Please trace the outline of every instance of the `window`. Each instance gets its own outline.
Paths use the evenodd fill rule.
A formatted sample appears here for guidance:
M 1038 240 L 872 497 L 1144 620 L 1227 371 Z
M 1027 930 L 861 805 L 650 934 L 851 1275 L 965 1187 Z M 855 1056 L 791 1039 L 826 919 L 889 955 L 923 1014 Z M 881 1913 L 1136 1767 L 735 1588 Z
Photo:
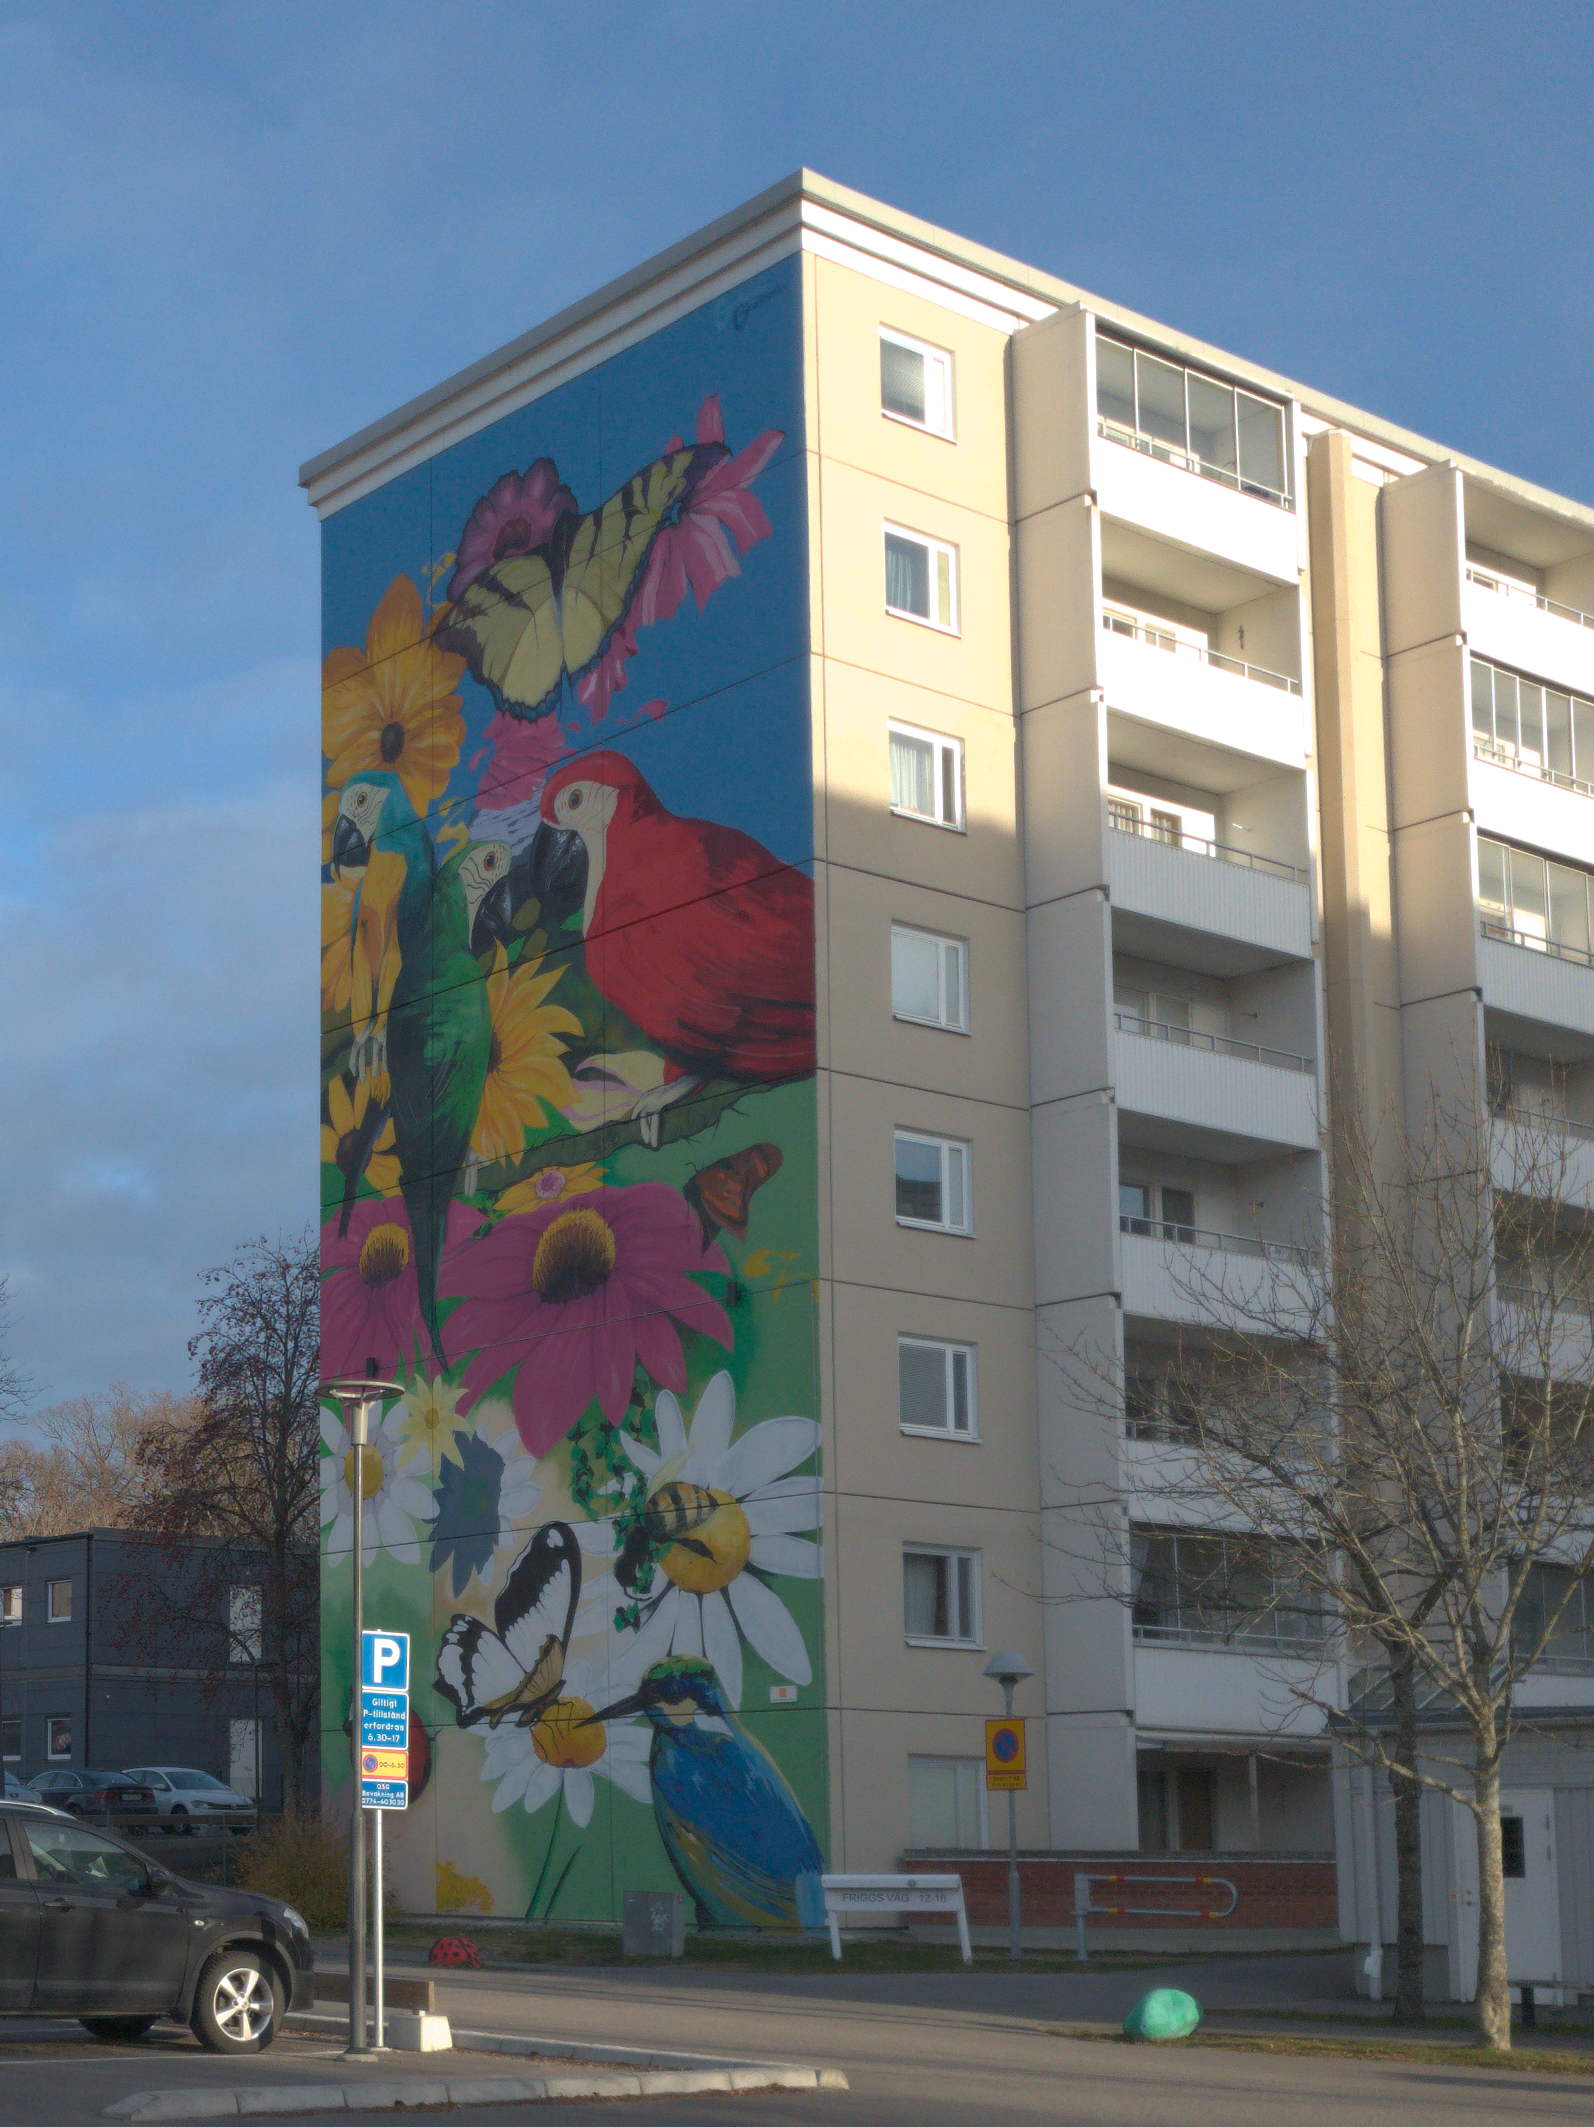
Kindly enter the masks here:
M 1120 1228 L 1123 1232 L 1187 1244 L 1195 1240 L 1195 1197 L 1191 1190 L 1159 1183 L 1124 1180 L 1119 1185 Z
M 979 1646 L 980 1638 L 978 1552 L 913 1548 L 904 1550 L 904 1628 L 909 1641 Z
M 1130 1439 L 1159 1442 L 1189 1442 L 1199 1437 L 1200 1426 L 1195 1384 L 1167 1366 L 1133 1352 L 1126 1353 L 1124 1385 L 1125 1432 Z
M 1519 1814 L 1502 1814 L 1500 1820 L 1502 1864 L 1502 1875 L 1509 1880 L 1521 1880 L 1526 1878 L 1525 1819 Z
M 948 352 L 883 328 L 880 337 L 881 405 L 884 414 L 949 439 L 952 435 L 952 358 Z
M 1192 841 L 1203 847 L 1211 847 L 1211 830 L 1215 825 L 1214 816 L 1196 815 L 1192 809 L 1179 809 L 1118 793 L 1111 793 L 1106 801 L 1110 827 L 1120 832 L 1138 835 L 1176 847 L 1181 847 Z M 1199 817 L 1199 829 L 1191 825 Z
M 1594 795 L 1594 702 L 1532 681 L 1474 656 L 1471 660 L 1471 689 L 1474 747 L 1479 755 L 1519 772 L 1530 774 L 1586 795 Z
M 1136 1639 L 1221 1644 L 1261 1648 L 1316 1647 L 1324 1638 L 1325 1624 L 1321 1609 L 1288 1545 L 1262 1538 L 1181 1530 L 1141 1528 L 1132 1532 L 1133 1628 Z
M 70 1621 L 73 1614 L 73 1584 L 71 1580 L 52 1580 L 47 1585 L 47 1616 L 50 1623 Z
M 977 1437 L 977 1415 L 975 1397 L 975 1348 L 970 1345 L 904 1335 L 898 1337 L 899 1422 L 903 1431 L 971 1439 Z
M 987 1843 L 986 1813 L 983 1762 L 976 1757 L 908 1756 L 909 1846 L 916 1849 L 978 1849 Z
M 19 1584 L 11 1584 L 0 1587 L 0 1626 L 20 1626 L 23 1616 L 23 1587 Z
M 48 1717 L 46 1724 L 46 1756 L 48 1760 L 57 1762 L 70 1759 L 73 1753 L 73 1726 L 70 1716 Z
M 148 1892 L 150 1880 L 148 1867 L 138 1855 L 81 1825 L 44 1817 L 25 1816 L 22 1821 L 24 1834 L 33 1862 L 35 1876 L 42 1886 L 72 1884 L 88 1888 L 127 1893 Z
M 262 1651 L 261 1628 L 261 1590 L 254 1586 L 238 1586 L 230 1589 L 228 1599 L 229 1661 L 260 1661 Z
M 1096 340 L 1098 417 L 1101 433 L 1167 462 L 1282 506 L 1291 507 L 1287 470 L 1284 410 L 1280 404 L 1097 333 Z
M 885 598 L 887 610 L 898 617 L 913 618 L 949 633 L 958 631 L 957 550 L 946 543 L 887 524 L 884 528 Z
M 21 1718 L 16 1716 L 0 1718 L 0 1759 L 7 1763 L 20 1762 L 22 1752 L 21 1741 Z M 0 1841 L 0 1851 L 3 1851 L 3 1841 Z
M 962 746 L 959 740 L 898 725 L 890 726 L 891 807 L 895 812 L 960 831 L 963 825 Z
M 1156 990 L 1123 983 L 1115 983 L 1114 998 L 1116 1021 L 1120 1030 L 1163 1040 L 1177 1045 L 1188 1046 L 1192 1023 L 1192 1000 L 1184 994 Z
M 1481 836 L 1478 840 L 1479 904 L 1485 934 L 1560 957 L 1594 963 L 1594 875 L 1579 867 L 1551 861 L 1534 853 Z
M 893 923 L 891 933 L 892 1005 L 895 1017 L 962 1033 L 968 1031 L 967 976 L 968 947 L 965 941 Z
M 1565 1565 L 1534 1564 L 1524 1576 L 1514 1626 L 1514 1638 L 1521 1654 L 1531 1658 L 1538 1649 L 1538 1658 L 1560 1666 L 1594 1667 L 1594 1592 L 1587 1579 Z
M 896 1216 L 900 1224 L 965 1235 L 971 1233 L 970 1147 L 964 1142 L 899 1130 L 895 1134 Z

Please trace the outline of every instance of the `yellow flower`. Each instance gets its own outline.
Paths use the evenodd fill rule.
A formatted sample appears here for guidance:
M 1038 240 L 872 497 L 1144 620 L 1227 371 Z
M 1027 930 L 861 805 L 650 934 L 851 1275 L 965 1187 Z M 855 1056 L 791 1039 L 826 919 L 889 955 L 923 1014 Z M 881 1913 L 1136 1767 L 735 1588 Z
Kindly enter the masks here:
M 408 576 L 396 576 L 372 617 L 364 650 L 342 645 L 326 656 L 323 674 L 323 748 L 327 758 L 326 785 L 336 791 L 361 772 L 385 770 L 397 775 L 415 811 L 423 814 L 445 787 L 463 744 L 464 724 L 460 699 L 453 689 L 465 669 L 465 660 L 436 646 L 423 615 L 419 590 Z
M 494 1160 L 521 1151 L 528 1129 L 538 1127 L 573 1094 L 558 1035 L 580 1033 L 580 1022 L 569 1010 L 543 1002 L 564 971 L 562 964 L 546 971 L 539 959 L 526 960 L 510 971 L 499 947 L 486 985 L 493 1035 L 487 1074 L 470 1148 L 478 1160 Z
M 327 1087 L 327 1118 L 321 1126 L 321 1161 L 335 1166 L 347 1177 L 364 1172 L 371 1191 L 384 1197 L 397 1192 L 401 1169 L 394 1150 L 394 1132 L 391 1117 L 383 1119 L 362 1160 L 360 1153 L 373 1091 L 371 1083 L 363 1078 L 351 1088 L 342 1076 L 334 1076 Z
M 438 1912 L 473 1912 L 491 1914 L 494 1902 L 491 1894 L 483 1880 L 460 1871 L 444 1860 L 436 1865 L 436 1903 Z
M 422 1449 L 430 1456 L 435 1453 L 438 1464 L 449 1459 L 463 1467 L 458 1406 L 464 1387 L 451 1387 L 440 1378 L 420 1381 L 405 1395 L 398 1412 L 398 1433 L 408 1449 Z
M 506 1215 L 545 1208 L 548 1204 L 562 1201 L 600 1188 L 605 1180 L 602 1168 L 597 1163 L 585 1162 L 567 1167 L 552 1165 L 543 1167 L 527 1179 L 502 1192 L 493 1207 L 497 1214 Z
M 353 883 L 335 875 L 322 886 L 322 1007 L 324 1015 L 340 1019 L 347 1016 L 352 1004 L 353 968 L 351 932 L 354 919 L 355 889 Z

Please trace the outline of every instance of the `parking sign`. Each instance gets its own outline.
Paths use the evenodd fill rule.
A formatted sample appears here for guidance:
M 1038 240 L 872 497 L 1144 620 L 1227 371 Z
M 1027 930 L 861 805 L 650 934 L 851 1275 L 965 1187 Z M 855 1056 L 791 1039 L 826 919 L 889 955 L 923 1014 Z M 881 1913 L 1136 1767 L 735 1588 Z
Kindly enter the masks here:
M 361 1681 L 364 1688 L 407 1692 L 409 1676 L 409 1634 L 367 1629 L 362 1635 Z

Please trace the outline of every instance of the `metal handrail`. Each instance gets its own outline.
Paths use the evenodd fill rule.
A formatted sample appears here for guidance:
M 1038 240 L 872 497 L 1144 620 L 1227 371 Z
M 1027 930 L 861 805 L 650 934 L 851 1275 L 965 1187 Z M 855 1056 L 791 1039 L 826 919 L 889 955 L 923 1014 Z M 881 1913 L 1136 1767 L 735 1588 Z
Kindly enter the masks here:
M 1204 1229 L 1185 1222 L 1119 1212 L 1120 1233 L 1161 1240 L 1185 1246 L 1201 1246 L 1227 1253 L 1263 1259 L 1307 1263 L 1312 1252 L 1301 1245 Z
M 1474 735 L 1474 756 L 1512 772 L 1531 777 L 1578 795 L 1594 796 L 1594 781 L 1524 759 L 1517 751 L 1497 741 Z
M 1165 1917 L 1216 1920 L 1228 1919 L 1238 1907 L 1238 1888 L 1232 1880 L 1221 1876 L 1189 1874 L 1131 1874 L 1116 1872 L 1075 1872 L 1074 1891 L 1078 1959 L 1088 1961 L 1086 1925 L 1092 1915 L 1123 1917 Z M 1091 1884 L 1185 1885 L 1226 1890 L 1230 1897 L 1227 1906 L 1201 1909 L 1148 1907 L 1100 1906 L 1092 1901 Z
M 1227 672 L 1299 695 L 1302 683 L 1296 678 L 1259 666 L 1172 634 L 1167 630 L 1104 606 L 1101 620 L 1106 631 L 1147 643 L 1162 650 L 1193 656 Z
M 1594 1121 L 1573 1117 L 1557 1112 L 1525 1108 L 1518 1104 L 1496 1100 L 1491 1103 L 1491 1112 L 1497 1121 L 1516 1127 L 1544 1129 L 1554 1133 L 1594 1138 Z
M 1132 1637 L 1140 1642 L 1231 1647 L 1242 1652 L 1260 1649 L 1276 1651 L 1298 1650 L 1311 1651 L 1323 1647 L 1329 1635 L 1327 1621 L 1321 1619 L 1312 1629 L 1294 1634 L 1268 1630 L 1260 1623 L 1246 1624 L 1227 1631 L 1217 1626 L 1132 1624 Z
M 1110 825 L 1117 831 L 1178 848 L 1188 853 L 1255 870 L 1299 884 L 1306 884 L 1307 874 L 1303 867 L 1187 833 L 1183 828 L 1170 829 L 1138 817 L 1129 819 L 1114 811 L 1109 800 L 1107 812 Z
M 1594 1294 L 1563 1288 L 1554 1291 L 1526 1280 L 1497 1277 L 1497 1290 L 1500 1298 L 1508 1303 L 1530 1307 L 1541 1304 L 1583 1316 L 1594 1316 Z
M 1115 1009 L 1114 1017 L 1116 1029 L 1135 1035 L 1208 1052 L 1236 1056 L 1295 1072 L 1311 1071 L 1310 1059 L 1297 1054 L 1169 1023 L 1148 1019 L 1124 1010 Z
M 1293 512 L 1294 502 L 1289 495 L 1253 480 L 1247 480 L 1231 468 L 1218 466 L 1187 450 L 1150 436 L 1141 431 L 1098 417 L 1097 435 L 1174 466 L 1228 486 L 1233 490 Z
M 1469 564 L 1465 571 L 1467 581 L 1495 593 L 1532 600 L 1540 610 L 1594 630 L 1594 615 L 1553 600 L 1527 586 L 1520 585 Z
M 1571 945 L 1537 934 L 1527 933 L 1487 916 L 1481 916 L 1480 921 L 1481 932 L 1486 940 L 1501 942 L 1586 966 L 1594 966 L 1594 951 Z

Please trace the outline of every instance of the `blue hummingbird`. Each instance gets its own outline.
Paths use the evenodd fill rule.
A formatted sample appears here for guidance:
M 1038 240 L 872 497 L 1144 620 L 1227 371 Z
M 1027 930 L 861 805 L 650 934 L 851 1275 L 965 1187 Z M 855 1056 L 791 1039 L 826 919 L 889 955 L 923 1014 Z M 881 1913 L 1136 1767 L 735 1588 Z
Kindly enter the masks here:
M 649 1762 L 656 1823 L 671 1864 L 694 1903 L 699 1927 L 821 1927 L 825 1920 L 820 1878 L 824 1864 L 816 1837 L 786 1779 L 766 1749 L 741 1726 L 713 1666 L 701 1656 L 674 1656 L 656 1662 L 645 1672 L 637 1691 L 592 1715 L 597 1721 L 645 1711 L 653 1730 Z

